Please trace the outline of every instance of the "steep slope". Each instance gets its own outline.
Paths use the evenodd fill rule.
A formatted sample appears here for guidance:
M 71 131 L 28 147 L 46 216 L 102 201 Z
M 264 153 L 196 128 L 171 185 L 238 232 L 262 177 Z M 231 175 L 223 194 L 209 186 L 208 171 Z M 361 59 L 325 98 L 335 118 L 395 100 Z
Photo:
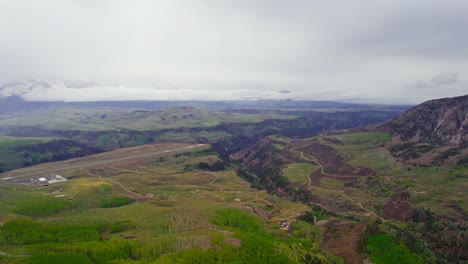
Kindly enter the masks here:
M 397 245 L 403 243 L 414 253 L 424 258 L 426 263 L 435 263 L 431 260 L 437 259 L 437 263 L 462 263 L 467 259 L 466 248 L 466 214 L 468 207 L 465 201 L 468 175 L 468 167 L 430 166 L 421 166 L 402 163 L 390 155 L 387 144 L 391 138 L 390 133 L 361 132 L 332 135 L 325 133 L 312 138 L 295 139 L 282 136 L 268 136 L 230 156 L 239 164 L 238 175 L 249 182 L 256 188 L 262 188 L 279 197 L 303 202 L 312 207 L 312 214 L 304 217 L 322 227 L 323 242 L 321 247 L 341 256 L 351 263 L 350 259 L 362 253 L 368 254 L 364 248 L 371 243 L 367 239 L 375 235 L 383 233 L 390 237 L 393 232 L 400 234 L 393 238 Z M 440 146 L 433 149 L 448 148 L 465 151 L 457 146 Z M 395 226 L 395 221 L 401 222 L 400 226 L 390 232 Z M 362 230 L 367 221 L 367 231 Z M 403 263 L 418 263 L 413 260 Z M 372 226 L 375 222 L 379 227 Z
M 394 155 L 404 161 L 417 164 L 426 164 L 465 165 L 466 161 L 468 141 L 468 95 L 458 97 L 439 99 L 426 102 L 411 109 L 402 115 L 382 127 L 392 131 L 392 138 L 388 146 Z
M 393 129 L 396 136 L 400 136 L 401 140 L 417 143 L 431 143 L 441 145 L 459 145 L 466 146 L 468 143 L 468 95 L 458 97 L 441 99 L 428 101 L 409 110 L 401 116 L 390 122 L 389 124 Z

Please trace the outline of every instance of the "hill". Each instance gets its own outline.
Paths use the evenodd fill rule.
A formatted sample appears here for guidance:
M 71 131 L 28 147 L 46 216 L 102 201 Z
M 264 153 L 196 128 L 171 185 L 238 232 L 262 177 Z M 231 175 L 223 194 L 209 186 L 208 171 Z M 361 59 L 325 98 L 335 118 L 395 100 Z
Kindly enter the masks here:
M 467 222 L 468 206 L 464 189 L 468 188 L 468 175 L 466 137 L 468 96 L 429 101 L 411 109 L 399 117 L 382 125 L 341 130 L 327 131 L 311 138 L 290 138 L 276 135 L 264 138 L 230 156 L 240 164 L 238 174 L 258 188 L 264 188 L 270 193 L 293 200 L 304 202 L 313 208 L 312 220 L 323 225 L 324 240 L 321 246 L 353 263 L 362 263 L 362 254 L 379 263 L 373 249 L 376 244 L 394 241 L 406 246 L 413 252 L 424 258 L 424 263 L 459 263 L 467 260 L 468 256 L 464 250 Z M 323 217 L 323 212 L 332 217 L 323 222 L 317 221 Z M 409 258 L 402 262 L 415 263 L 420 261 Z M 369 223 L 365 229 L 358 226 L 364 222 Z M 391 248 L 386 248 L 376 255 L 380 255 Z M 377 224 L 373 225 L 370 219 L 374 219 Z
M 419 105 L 409 110 L 402 115 L 382 127 L 392 132 L 392 139 L 388 145 L 393 154 L 401 160 L 411 163 L 428 165 L 429 164 L 443 164 L 447 166 L 460 165 L 466 165 L 468 161 L 468 95 L 464 96 L 432 100 Z
M 270 193 L 296 201 L 300 201 L 311 206 L 313 212 L 309 219 L 322 226 L 323 238 L 322 247 L 354 263 L 362 263 L 362 255 L 377 257 L 363 249 L 369 245 L 366 239 L 374 235 L 383 234 L 390 236 L 389 240 L 401 243 L 417 254 L 424 257 L 424 263 L 431 263 L 435 259 L 442 262 L 455 263 L 468 257 L 463 250 L 467 224 L 468 206 L 464 189 L 468 188 L 468 168 L 461 166 L 449 168 L 436 166 L 431 167 L 406 164 L 393 157 L 386 146 L 391 138 L 390 133 L 361 132 L 336 135 L 322 135 L 310 138 L 300 139 L 272 136 L 264 139 L 232 155 L 239 164 L 238 175 L 258 188 L 264 188 Z
M 430 143 L 440 145 L 467 146 L 468 142 L 468 95 L 464 96 L 432 100 L 419 105 L 409 110 L 399 117 L 389 123 L 394 133 L 394 137 L 400 137 L 404 142 L 423 143 Z

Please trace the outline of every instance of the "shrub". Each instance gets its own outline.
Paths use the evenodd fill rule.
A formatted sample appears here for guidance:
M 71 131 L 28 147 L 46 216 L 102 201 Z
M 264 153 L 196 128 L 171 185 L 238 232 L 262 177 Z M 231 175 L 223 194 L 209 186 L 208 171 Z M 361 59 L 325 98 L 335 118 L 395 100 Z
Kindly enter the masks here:
M 123 221 L 117 222 L 111 225 L 110 229 L 110 233 L 114 233 L 121 232 L 133 229 L 135 229 L 137 224 L 131 221 L 127 220 L 128 221 Z
M 13 209 L 16 213 L 32 217 L 45 216 L 51 215 L 58 212 L 72 208 L 73 204 L 65 198 L 51 197 L 37 197 L 29 199 L 21 200 Z
M 91 260 L 87 255 L 78 253 L 70 252 L 66 252 L 64 253 L 54 253 L 38 255 L 32 256 L 28 258 L 27 263 L 36 264 L 61 264 L 65 263 L 70 264 L 94 264 Z
M 47 224 L 25 220 L 21 220 L 19 221 L 15 221 L 7 222 L 1 230 L 0 235 L 0 242 L 8 244 L 29 244 L 54 243 L 66 243 L 88 241 L 100 240 L 100 234 L 109 228 L 102 229 L 102 223 L 77 224 L 51 223 Z
M 101 207 L 104 208 L 109 208 L 118 207 L 130 204 L 134 202 L 134 200 L 128 197 L 122 196 L 114 196 L 116 197 L 111 197 L 103 199 L 101 202 Z
M 370 254 L 370 257 L 373 263 L 380 264 L 380 263 L 384 264 L 389 263 L 389 264 L 398 263 L 412 263 L 410 264 L 424 263 L 424 260 L 409 250 L 404 244 L 400 243 L 395 243 L 388 235 L 382 234 L 369 236 L 366 248 Z

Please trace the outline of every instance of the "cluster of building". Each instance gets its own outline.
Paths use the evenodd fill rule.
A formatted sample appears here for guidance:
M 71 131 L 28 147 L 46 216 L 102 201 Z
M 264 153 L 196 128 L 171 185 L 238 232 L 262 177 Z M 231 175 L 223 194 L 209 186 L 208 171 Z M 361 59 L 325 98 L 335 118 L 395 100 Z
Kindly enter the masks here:
M 67 179 L 57 174 L 53 175 L 51 175 L 42 177 L 35 179 L 30 179 L 30 183 L 33 184 L 48 186 L 49 184 L 53 184 L 62 182 L 67 181 Z

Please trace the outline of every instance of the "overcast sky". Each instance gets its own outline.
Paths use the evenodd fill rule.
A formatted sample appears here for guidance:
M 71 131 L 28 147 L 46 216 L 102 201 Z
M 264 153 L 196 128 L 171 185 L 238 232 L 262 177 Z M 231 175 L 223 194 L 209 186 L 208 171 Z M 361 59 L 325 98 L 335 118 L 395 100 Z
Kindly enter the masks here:
M 418 103 L 429 99 L 468 94 L 468 0 L 342 0 L 338 1 L 292 0 L 184 0 L 0 0 L 0 84 L 26 78 L 58 78 L 72 80 L 93 81 L 107 88 L 95 88 L 97 99 L 101 99 L 104 90 L 115 97 L 128 96 L 134 99 L 158 99 L 158 93 L 164 90 L 165 99 L 174 99 L 184 93 L 183 98 L 229 99 L 256 98 L 284 98 L 322 100 L 350 100 L 395 103 Z M 93 100 L 93 90 L 89 87 L 83 100 Z

